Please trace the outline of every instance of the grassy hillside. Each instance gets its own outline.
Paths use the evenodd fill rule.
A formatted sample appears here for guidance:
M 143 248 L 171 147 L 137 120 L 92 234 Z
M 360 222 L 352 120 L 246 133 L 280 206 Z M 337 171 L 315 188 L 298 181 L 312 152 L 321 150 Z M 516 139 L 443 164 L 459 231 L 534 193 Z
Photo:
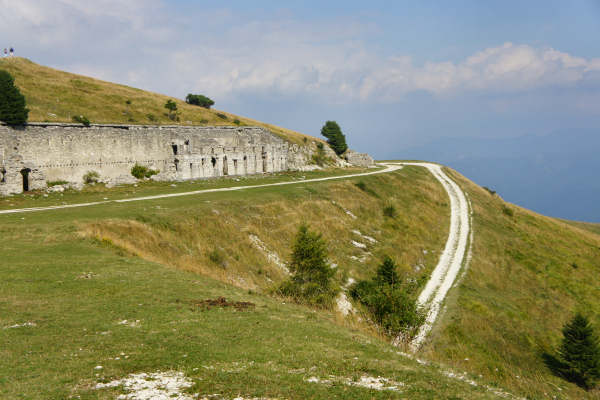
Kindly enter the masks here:
M 559 344 L 563 324 L 577 311 L 585 312 L 600 331 L 600 235 L 594 233 L 593 224 L 580 228 L 578 223 L 573 224 L 540 215 L 507 203 L 454 172 L 453 176 L 469 194 L 474 208 L 474 235 L 473 256 L 467 272 L 448 302 L 445 315 L 433 333 L 432 339 L 425 350 L 426 357 L 481 375 L 492 383 L 533 398 L 600 398 L 599 392 L 587 393 L 550 375 L 544 365 L 541 356 L 544 351 L 550 351 Z
M 259 236 L 269 249 L 286 259 L 291 238 L 301 220 L 322 231 L 330 244 L 331 260 L 339 264 L 336 278 L 370 276 L 383 253 L 394 255 L 406 272 L 418 278 L 415 263 L 431 268 L 437 257 L 425 255 L 423 250 L 440 251 L 447 230 L 448 210 L 441 187 L 422 169 L 408 168 L 391 174 L 349 180 L 220 193 L 25 214 L 0 216 L 2 283 L 0 287 L 0 383 L 4 398 L 68 399 L 110 399 L 123 391 L 119 388 L 96 390 L 94 385 L 140 372 L 181 371 L 195 383 L 188 393 L 204 395 L 219 394 L 228 400 L 238 396 L 295 399 L 315 398 L 372 399 L 406 398 L 417 399 L 446 398 L 489 399 L 497 397 L 487 387 L 473 386 L 449 373 L 445 368 L 407 359 L 360 321 L 345 321 L 334 313 L 297 306 L 264 294 L 265 289 L 282 279 L 276 267 L 248 238 L 250 233 Z M 356 229 L 379 240 L 367 249 L 373 254 L 363 263 L 350 259 L 351 255 L 366 256 L 365 251 L 350 246 L 350 240 L 364 241 L 351 232 Z M 240 312 L 231 307 L 205 308 L 198 303 L 222 296 L 231 301 L 251 302 L 255 306 Z M 366 377 L 386 377 L 399 389 L 379 391 L 350 384 Z M 383 207 L 394 203 L 399 216 L 385 219 L 382 214 Z M 216 262 L 206 255 L 216 249 L 223 251 L 225 262 Z M 69 202 L 87 199 L 90 193 L 69 193 Z M 37 202 L 34 196 L 25 195 L 14 197 L 25 205 Z M 141 188 L 146 194 L 163 191 L 160 185 Z M 124 187 L 112 192 L 121 196 L 140 188 Z M 55 201 L 66 197 L 51 193 L 45 201 Z
M 182 100 L 130 87 L 57 70 L 36 64 L 26 59 L 16 57 L 0 59 L 0 68 L 9 72 L 15 79 L 16 84 L 25 96 L 30 110 L 29 122 L 72 122 L 72 116 L 84 115 L 93 123 L 188 125 L 235 125 L 234 121 L 238 120 L 243 125 L 262 126 L 291 142 L 301 144 L 305 138 L 309 140 L 321 140 L 294 131 L 217 110 L 208 110 L 201 107 L 189 105 Z M 167 117 L 164 105 L 169 98 L 175 100 L 181 113 L 179 122 L 174 122 Z

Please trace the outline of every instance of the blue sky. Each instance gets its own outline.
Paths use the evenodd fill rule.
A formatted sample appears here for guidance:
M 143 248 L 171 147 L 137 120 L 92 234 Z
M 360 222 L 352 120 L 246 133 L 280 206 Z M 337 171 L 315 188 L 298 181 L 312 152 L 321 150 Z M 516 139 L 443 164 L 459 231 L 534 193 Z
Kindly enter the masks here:
M 368 1 L 264 1 L 118 0 L 0 0 L 0 47 L 16 46 L 17 54 L 43 64 L 182 98 L 188 93 L 203 93 L 214 99 L 218 108 L 315 135 L 326 120 L 333 119 L 340 123 L 353 148 L 373 154 L 376 158 L 434 157 L 435 144 L 444 139 L 488 140 L 536 136 L 595 129 L 600 123 L 600 1 Z M 476 155 L 462 153 L 461 160 Z M 534 154 L 537 146 L 528 141 Z

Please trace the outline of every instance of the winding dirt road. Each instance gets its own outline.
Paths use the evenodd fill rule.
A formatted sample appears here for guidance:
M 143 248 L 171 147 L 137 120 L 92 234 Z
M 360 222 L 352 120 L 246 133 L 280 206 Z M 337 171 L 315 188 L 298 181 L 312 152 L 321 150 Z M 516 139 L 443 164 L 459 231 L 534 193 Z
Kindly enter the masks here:
M 293 185 L 302 184 L 309 182 L 317 182 L 344 179 L 354 177 L 366 176 L 392 172 L 404 167 L 399 164 L 383 164 L 384 169 L 362 173 L 344 175 L 321 178 L 308 179 L 297 181 L 291 181 L 266 184 L 229 187 L 224 188 L 208 189 L 177 193 L 166 194 L 133 198 L 114 200 L 109 200 L 93 202 L 41 207 L 37 207 L 14 209 L 0 210 L 0 214 L 10 214 L 35 212 L 62 209 L 85 207 L 114 203 L 123 203 L 139 201 L 152 200 L 201 194 L 206 193 L 223 192 L 245 190 L 275 186 Z
M 451 206 L 451 218 L 450 231 L 445 247 L 437 265 L 425 287 L 418 298 L 418 303 L 427 313 L 426 320 L 409 346 L 413 351 L 417 351 L 423 343 L 437 318 L 443 302 L 448 292 L 454 283 L 464 262 L 470 257 L 467 255 L 471 228 L 469 204 L 465 195 L 458 185 L 447 176 L 439 165 L 428 163 L 384 163 L 384 169 L 370 172 L 329 177 L 247 186 L 241 186 L 201 190 L 124 199 L 42 207 L 0 210 L 0 214 L 15 214 L 94 206 L 112 203 L 123 203 L 195 195 L 206 193 L 223 192 L 245 190 L 275 186 L 281 186 L 342 179 L 393 172 L 406 166 L 417 166 L 427 168 L 442 185 L 449 195 Z
M 430 278 L 418 299 L 419 306 L 426 311 L 426 319 L 415 337 L 410 344 L 411 351 L 415 352 L 421 347 L 437 318 L 441 309 L 444 299 L 456 280 L 463 265 L 469 258 L 471 225 L 470 207 L 466 196 L 459 186 L 444 173 L 440 165 L 428 163 L 404 163 L 400 165 L 409 165 L 427 168 L 442 185 L 449 195 L 451 208 L 451 221 L 449 235 L 443 252 Z

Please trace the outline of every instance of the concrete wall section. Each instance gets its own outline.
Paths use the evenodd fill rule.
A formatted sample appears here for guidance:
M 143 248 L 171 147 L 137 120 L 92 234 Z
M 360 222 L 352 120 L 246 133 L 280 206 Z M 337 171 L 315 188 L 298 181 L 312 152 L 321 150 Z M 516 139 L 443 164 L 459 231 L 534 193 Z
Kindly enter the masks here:
M 249 127 L 119 126 L 95 125 L 88 127 L 70 124 L 30 124 L 22 128 L 11 128 L 0 124 L 0 194 L 20 193 L 25 189 L 31 190 L 45 188 L 48 182 L 61 180 L 80 184 L 88 171 L 97 171 L 103 181 L 112 182 L 131 180 L 131 169 L 136 163 L 160 171 L 157 179 L 170 180 L 197 179 L 231 175 L 244 175 L 288 170 L 289 158 L 288 143 L 263 128 Z

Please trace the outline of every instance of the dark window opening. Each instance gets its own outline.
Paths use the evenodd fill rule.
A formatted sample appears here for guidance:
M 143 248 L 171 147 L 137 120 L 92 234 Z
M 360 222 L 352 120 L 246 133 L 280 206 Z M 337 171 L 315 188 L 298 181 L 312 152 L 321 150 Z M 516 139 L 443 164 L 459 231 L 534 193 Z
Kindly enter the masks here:
M 0 168 L 0 183 L 5 183 L 6 181 L 6 171 L 3 167 L 1 170 Z
M 193 168 L 193 164 L 192 163 L 188 164 L 190 165 L 190 170 L 194 169 Z
M 211 161 L 213 168 L 216 166 L 217 161 L 215 157 L 213 157 L 212 156 Z
M 202 158 L 201 163 L 202 166 L 206 165 L 205 164 L 205 160 L 206 159 Z
M 189 140 L 185 140 L 184 144 L 185 142 L 185 145 L 189 145 Z
M 29 190 L 29 179 L 30 179 L 29 175 L 31 171 L 30 169 L 26 168 L 20 171 L 22 175 L 23 179 L 23 192 L 28 192 Z
M 177 155 L 178 153 L 178 146 L 174 144 L 173 143 L 172 148 L 174 155 Z
M 175 167 L 176 171 L 179 171 L 179 160 L 176 159 L 175 162 Z

